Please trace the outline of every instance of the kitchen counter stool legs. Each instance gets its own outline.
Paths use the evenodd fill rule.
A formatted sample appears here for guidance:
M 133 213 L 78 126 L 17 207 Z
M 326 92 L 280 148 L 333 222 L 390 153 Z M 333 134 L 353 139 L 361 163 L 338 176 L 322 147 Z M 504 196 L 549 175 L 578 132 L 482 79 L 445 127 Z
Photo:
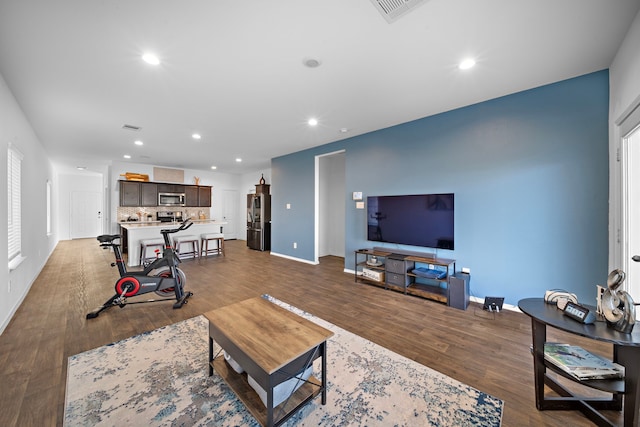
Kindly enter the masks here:
M 189 258 L 197 258 L 199 254 L 199 239 L 194 235 L 185 235 L 181 236 L 176 236 L 173 240 L 174 247 L 180 259 Z M 183 248 L 185 245 L 190 246 L 188 249 Z
M 140 254 L 139 265 L 143 265 L 145 261 L 150 261 L 154 260 L 157 256 L 156 255 L 152 256 L 147 256 L 147 250 L 152 248 L 159 251 L 161 255 L 164 248 L 164 243 L 163 239 L 159 238 L 157 239 L 146 239 L 140 241 Z
M 204 233 L 200 235 L 201 239 L 201 257 L 203 253 L 205 257 L 210 254 L 220 254 L 224 255 L 224 233 Z M 210 241 L 216 241 L 216 247 L 209 248 Z

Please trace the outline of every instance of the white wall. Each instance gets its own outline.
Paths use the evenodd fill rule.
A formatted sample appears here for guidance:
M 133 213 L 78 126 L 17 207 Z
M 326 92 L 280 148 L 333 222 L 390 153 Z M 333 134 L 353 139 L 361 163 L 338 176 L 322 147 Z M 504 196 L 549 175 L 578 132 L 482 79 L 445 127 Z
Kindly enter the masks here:
M 617 120 L 620 116 L 640 95 L 640 56 L 637 52 L 640 52 L 640 12 L 636 17 L 617 53 L 610 67 L 610 110 L 611 114 L 610 119 Z
M 0 227 L 3 243 L 0 247 L 0 259 L 6 260 L 0 263 L 0 277 L 4 277 L 0 284 L 0 332 L 4 330 L 12 316 L 24 298 L 58 241 L 56 227 L 57 187 L 52 165 L 43 147 L 7 85 L 4 78 L 0 75 L 0 222 L 7 225 L 7 149 L 9 142 L 23 154 L 21 181 L 22 207 L 22 252 L 26 259 L 13 271 L 8 271 L 8 231 L 6 226 Z M 52 234 L 46 235 L 46 180 L 52 181 Z
M 619 237 L 619 232 L 622 228 L 622 197 L 621 163 L 617 160 L 622 136 L 620 130 L 619 123 L 625 114 L 640 104 L 640 54 L 640 13 L 638 13 L 615 57 L 609 69 L 610 89 L 609 123 L 610 169 L 610 201 L 609 208 L 610 214 L 609 227 L 609 263 L 610 269 L 621 268 L 625 265 L 622 255 L 624 239 Z

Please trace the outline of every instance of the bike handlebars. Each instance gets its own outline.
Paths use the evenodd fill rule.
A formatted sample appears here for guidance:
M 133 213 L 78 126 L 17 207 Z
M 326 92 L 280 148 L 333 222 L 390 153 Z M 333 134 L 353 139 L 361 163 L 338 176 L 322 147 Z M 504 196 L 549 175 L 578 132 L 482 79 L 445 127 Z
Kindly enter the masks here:
M 165 229 L 161 230 L 162 235 L 163 234 L 167 233 L 168 234 L 174 233 L 185 230 L 192 226 L 193 224 L 190 219 L 186 219 L 178 228 L 174 229 Z

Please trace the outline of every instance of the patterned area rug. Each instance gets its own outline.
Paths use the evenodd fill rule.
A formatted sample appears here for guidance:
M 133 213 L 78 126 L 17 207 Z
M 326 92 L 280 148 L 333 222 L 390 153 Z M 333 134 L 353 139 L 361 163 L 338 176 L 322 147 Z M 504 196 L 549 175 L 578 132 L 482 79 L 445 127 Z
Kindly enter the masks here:
M 162 425 L 167 426 L 255 426 L 259 425 L 218 375 L 208 376 L 208 321 L 202 315 L 118 342 L 69 357 L 64 426 Z M 326 405 L 321 405 L 319 396 L 284 424 L 291 426 L 500 426 L 504 404 L 501 400 L 466 385 L 265 294 L 264 297 L 334 332 L 328 343 L 328 396 Z M 319 366 L 314 366 L 314 375 L 318 375 Z

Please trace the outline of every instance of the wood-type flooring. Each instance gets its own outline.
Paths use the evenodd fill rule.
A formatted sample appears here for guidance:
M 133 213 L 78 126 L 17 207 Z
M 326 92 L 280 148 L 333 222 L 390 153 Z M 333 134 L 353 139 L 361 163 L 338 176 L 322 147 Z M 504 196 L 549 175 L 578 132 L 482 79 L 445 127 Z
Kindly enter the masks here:
M 318 266 L 248 249 L 242 240 L 225 242 L 226 255 L 185 261 L 180 265 L 187 277 L 187 289 L 195 294 L 182 309 L 174 310 L 170 302 L 133 305 L 108 310 L 95 319 L 86 320 L 84 315 L 113 294 L 117 270 L 108 266 L 114 261 L 112 252 L 100 249 L 95 239 L 78 239 L 59 243 L 21 305 L 0 338 L 0 426 L 60 426 L 63 419 L 67 358 L 72 355 L 201 314 L 215 308 L 267 293 L 418 362 L 504 400 L 503 426 L 588 426 L 592 423 L 577 411 L 539 411 L 535 409 L 530 318 L 518 312 L 504 311 L 498 314 L 484 311 L 473 302 L 465 312 L 443 304 L 361 283 L 355 283 L 353 274 L 344 273 L 344 258 L 330 256 L 322 258 Z M 548 341 L 572 342 L 600 354 L 610 356 L 612 350 L 610 345 L 574 337 L 549 329 Z M 618 423 L 622 418 L 618 412 L 608 413 Z

